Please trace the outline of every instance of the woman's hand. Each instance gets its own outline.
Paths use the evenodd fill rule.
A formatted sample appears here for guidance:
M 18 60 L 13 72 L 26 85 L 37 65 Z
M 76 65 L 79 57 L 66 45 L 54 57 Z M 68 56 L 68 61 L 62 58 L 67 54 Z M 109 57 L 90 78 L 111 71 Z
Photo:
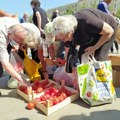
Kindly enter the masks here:
M 96 49 L 94 46 L 91 46 L 85 49 L 85 55 L 89 55 L 94 54 L 94 53 Z

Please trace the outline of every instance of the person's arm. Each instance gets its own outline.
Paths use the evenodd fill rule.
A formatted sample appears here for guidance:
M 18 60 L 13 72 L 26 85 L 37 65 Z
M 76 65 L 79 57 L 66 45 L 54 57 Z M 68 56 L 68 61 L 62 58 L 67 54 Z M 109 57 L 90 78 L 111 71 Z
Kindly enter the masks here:
M 67 56 L 70 48 L 69 47 L 65 47 L 65 60 L 67 60 Z
M 2 63 L 2 65 L 6 72 L 7 72 L 13 77 L 21 83 L 22 83 L 22 85 L 28 86 L 29 84 L 25 81 L 23 80 L 20 74 L 16 72 L 16 71 L 10 63 L 6 61 L 7 62 Z
M 40 47 L 38 49 L 38 56 L 42 65 L 42 71 L 44 75 L 44 77 L 47 81 L 49 77 L 48 78 L 48 74 L 46 68 L 46 63 L 44 59 L 43 53 L 43 49 L 44 48 Z
M 114 32 L 113 28 L 108 24 L 105 22 L 103 22 L 103 26 L 102 31 L 98 34 L 101 34 L 101 36 L 98 42 L 93 46 L 91 46 L 85 49 L 85 54 L 89 55 L 93 53 L 94 53 L 94 51 L 98 49 L 110 39 Z
M 48 48 L 49 50 L 50 56 L 53 62 L 55 59 L 55 52 L 54 45 L 52 43 L 51 46 L 50 44 Z
M 43 31 L 41 27 L 41 23 L 42 25 L 41 20 L 41 16 L 39 12 L 37 10 L 36 14 L 38 26 L 38 30 L 39 28 L 40 32 L 44 32 Z
M 0 10 L 0 15 L 1 17 L 5 16 L 9 17 L 13 17 L 14 16 L 2 10 Z

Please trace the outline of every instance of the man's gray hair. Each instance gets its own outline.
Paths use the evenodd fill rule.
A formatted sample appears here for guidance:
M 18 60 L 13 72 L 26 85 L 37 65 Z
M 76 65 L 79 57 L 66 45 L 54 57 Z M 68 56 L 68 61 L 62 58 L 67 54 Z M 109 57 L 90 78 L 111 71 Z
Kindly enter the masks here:
M 53 22 L 53 33 L 55 36 L 61 33 L 64 34 L 68 33 L 72 31 L 74 32 L 74 30 L 77 26 L 77 19 L 72 15 L 62 15 L 64 16 L 59 16 L 54 19 Z
M 36 32 L 28 30 L 25 35 L 24 41 L 25 45 L 26 43 L 28 47 L 31 48 L 37 48 L 40 44 L 40 37 Z
M 35 48 L 40 45 L 41 37 L 41 35 L 39 30 L 33 23 L 29 23 L 25 22 L 27 23 L 22 23 L 22 25 L 26 30 L 27 31 L 24 39 L 25 44 L 27 44 L 27 46 L 31 48 Z
M 8 32 L 13 34 L 17 32 L 24 32 L 25 36 L 24 37 L 24 44 L 27 44 L 28 47 L 33 48 L 37 48 L 40 44 L 41 39 L 40 35 L 40 31 L 39 30 L 34 24 L 30 23 L 24 23 L 20 24 L 14 25 L 10 27 Z

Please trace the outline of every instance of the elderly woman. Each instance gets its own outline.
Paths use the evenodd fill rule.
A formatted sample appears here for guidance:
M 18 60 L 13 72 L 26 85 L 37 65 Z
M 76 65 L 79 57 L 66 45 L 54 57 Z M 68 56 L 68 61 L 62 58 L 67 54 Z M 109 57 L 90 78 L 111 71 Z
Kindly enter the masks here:
M 78 57 L 81 61 L 81 55 L 85 53 L 87 55 L 94 53 L 96 60 L 102 61 L 107 59 L 109 51 L 113 43 L 115 36 L 117 25 L 117 24 L 114 18 L 104 13 L 99 10 L 95 9 L 82 9 L 82 10 L 76 13 L 75 14 L 74 16 L 72 15 L 59 16 L 53 20 L 53 32 L 56 37 L 65 42 L 66 47 L 69 47 L 69 44 L 72 42 L 76 47 L 76 45 L 80 45 L 80 47 L 78 53 Z

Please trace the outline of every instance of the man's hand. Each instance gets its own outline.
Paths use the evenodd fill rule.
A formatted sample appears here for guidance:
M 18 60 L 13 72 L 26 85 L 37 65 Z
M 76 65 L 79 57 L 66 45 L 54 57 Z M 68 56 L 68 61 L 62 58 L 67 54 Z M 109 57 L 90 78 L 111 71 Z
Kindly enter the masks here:
M 44 79 L 48 80 L 49 79 L 47 71 L 45 71 L 44 73 L 43 71 Z
M 20 82 L 23 86 L 30 87 L 31 86 L 30 82 L 24 80 Z

